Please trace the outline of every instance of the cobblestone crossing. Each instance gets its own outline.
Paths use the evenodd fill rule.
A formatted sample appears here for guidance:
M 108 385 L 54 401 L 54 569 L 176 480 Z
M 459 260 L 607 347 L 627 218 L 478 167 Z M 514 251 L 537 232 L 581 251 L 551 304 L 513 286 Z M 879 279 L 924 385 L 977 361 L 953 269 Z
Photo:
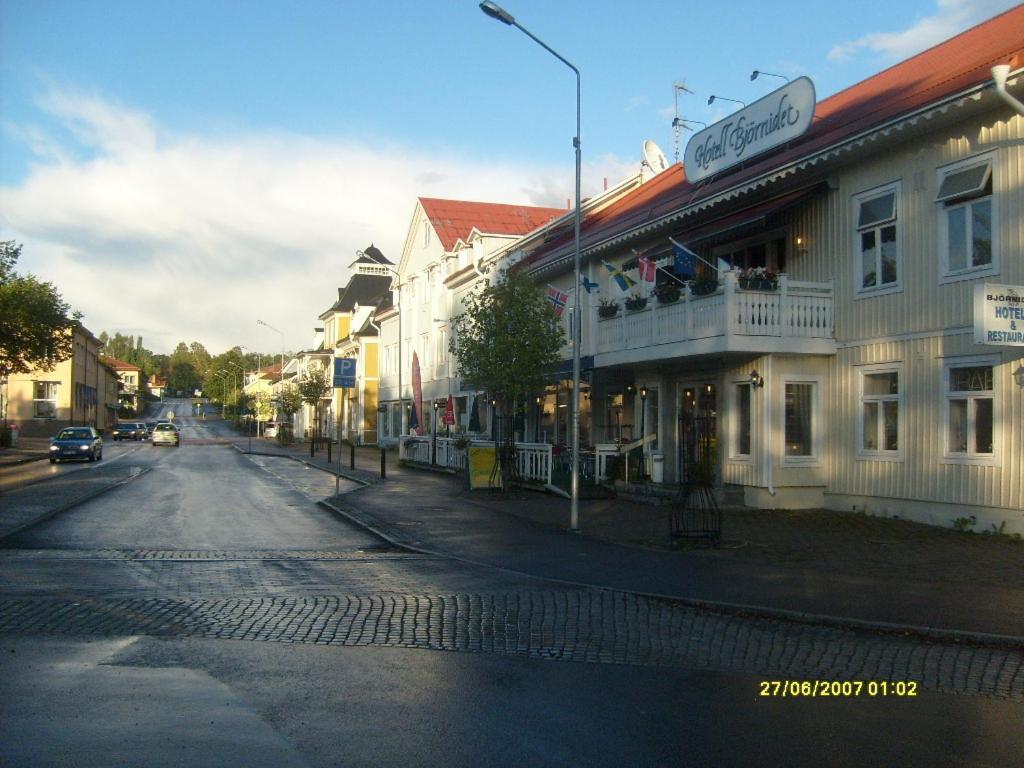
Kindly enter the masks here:
M 849 632 L 839 629 L 710 613 L 625 593 L 607 591 L 546 589 L 499 593 L 414 595 L 395 593 L 301 597 L 235 597 L 220 599 L 182 600 L 159 598 L 121 599 L 12 599 L 0 601 L 0 633 L 226 638 L 240 640 L 354 646 L 381 646 L 499 654 L 577 662 L 649 665 L 750 673 L 776 678 L 797 679 L 917 681 L 923 689 L 1024 700 L 1024 654 L 1009 650 L 917 642 L 900 637 Z

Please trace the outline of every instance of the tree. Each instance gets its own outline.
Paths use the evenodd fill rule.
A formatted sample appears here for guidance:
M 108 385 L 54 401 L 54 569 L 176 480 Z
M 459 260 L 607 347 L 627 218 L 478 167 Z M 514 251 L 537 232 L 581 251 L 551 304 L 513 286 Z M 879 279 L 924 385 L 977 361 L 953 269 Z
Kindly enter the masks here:
M 560 323 L 539 287 L 525 273 L 505 271 L 494 284 L 483 285 L 466 298 L 464 312 L 453 319 L 454 332 L 449 343 L 461 376 L 496 400 L 498 414 L 506 421 L 510 420 L 516 406 L 536 394 L 543 384 L 543 375 L 559 361 L 564 338 Z M 511 481 L 512 459 L 512 428 L 501 430 L 506 448 L 500 451 L 503 486 L 507 489 Z
M 300 390 L 293 385 L 289 384 L 282 389 L 279 399 L 279 406 L 281 411 L 285 416 L 290 428 L 293 422 L 294 415 L 300 410 L 303 400 L 303 396 Z
M 0 378 L 5 380 L 14 373 L 27 373 L 34 369 L 51 370 L 60 362 L 71 356 L 73 345 L 73 332 L 80 324 L 81 312 L 69 313 L 70 308 L 52 283 L 40 281 L 32 274 L 21 276 L 13 269 L 21 254 L 22 246 L 12 241 L 2 241 L 0 245 Z M 6 434 L 7 401 L 3 405 L 3 429 Z
M 298 388 L 302 400 L 313 407 L 315 420 L 314 437 L 319 437 L 320 411 L 320 403 L 332 388 L 331 384 L 326 378 L 324 370 L 321 366 L 315 364 L 310 366 L 303 378 L 299 381 Z

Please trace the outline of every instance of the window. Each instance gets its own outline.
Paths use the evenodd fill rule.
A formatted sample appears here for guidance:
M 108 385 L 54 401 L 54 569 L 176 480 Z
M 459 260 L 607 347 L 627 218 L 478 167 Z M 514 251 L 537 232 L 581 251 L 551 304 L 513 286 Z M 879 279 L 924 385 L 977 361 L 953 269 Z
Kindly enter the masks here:
M 994 274 L 996 270 L 994 240 L 993 160 L 990 156 L 985 158 L 975 158 L 955 164 L 939 171 L 939 191 L 935 201 L 941 208 L 939 217 L 941 250 L 943 255 L 942 276 L 949 281 L 986 274 Z
M 447 328 L 439 328 L 437 336 L 437 350 L 436 359 L 438 365 L 443 365 L 447 360 L 449 352 L 448 347 L 448 335 Z
M 735 424 L 732 455 L 737 457 L 748 458 L 751 453 L 751 383 L 737 383 L 734 388 L 735 406 Z
M 784 441 L 783 464 L 805 464 L 817 462 L 817 436 L 819 429 L 817 411 L 817 382 L 807 381 L 785 381 L 784 386 Z
M 57 413 L 57 405 L 59 389 L 59 382 L 46 381 L 34 381 L 34 409 L 33 413 L 35 418 L 44 418 L 48 419 L 55 418 Z
M 859 452 L 862 456 L 896 458 L 900 456 L 900 436 L 901 432 L 900 413 L 902 405 L 901 385 L 902 371 L 900 366 L 872 366 L 861 371 L 861 415 Z
M 877 293 L 900 289 L 900 264 L 898 218 L 898 209 L 900 186 L 896 183 L 855 196 L 857 227 L 856 241 L 857 267 L 856 285 L 858 294 Z
M 431 364 L 431 348 L 429 342 L 429 333 L 425 333 L 420 335 L 419 346 L 419 353 L 421 364 L 424 369 L 428 369 Z
M 987 462 L 994 458 L 995 428 L 994 366 L 988 361 L 961 361 L 947 364 L 944 371 L 946 407 L 946 455 L 949 459 Z

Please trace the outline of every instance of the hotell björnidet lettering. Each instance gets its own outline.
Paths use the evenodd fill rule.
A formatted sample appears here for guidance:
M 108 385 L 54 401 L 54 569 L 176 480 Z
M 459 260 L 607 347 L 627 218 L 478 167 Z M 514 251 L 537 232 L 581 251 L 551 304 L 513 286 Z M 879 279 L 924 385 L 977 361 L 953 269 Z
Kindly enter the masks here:
M 713 161 L 726 157 L 729 148 L 737 159 L 742 158 L 746 149 L 766 137 L 786 127 L 797 125 L 801 114 L 791 103 L 788 94 L 783 94 L 774 113 L 767 118 L 756 122 L 749 120 L 744 116 L 735 121 L 728 121 L 721 124 L 721 128 L 717 138 L 713 135 L 709 135 L 702 145 L 698 146 L 695 152 L 694 159 L 701 168 L 706 170 Z
M 816 103 L 814 85 L 807 77 L 800 77 L 724 119 L 695 134 L 687 144 L 685 164 L 687 179 L 697 181 L 794 139 L 803 134 L 810 127 Z

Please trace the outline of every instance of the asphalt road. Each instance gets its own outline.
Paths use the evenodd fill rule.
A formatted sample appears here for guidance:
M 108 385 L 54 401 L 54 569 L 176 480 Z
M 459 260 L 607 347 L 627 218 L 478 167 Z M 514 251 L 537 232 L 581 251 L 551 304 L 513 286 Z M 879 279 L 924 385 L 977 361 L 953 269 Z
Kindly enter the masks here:
M 704 613 L 623 593 L 584 589 L 399 551 L 314 504 L 334 491 L 334 477 L 287 459 L 245 456 L 218 441 L 219 424 L 186 417 L 181 448 L 126 447 L 122 462 L 147 470 L 119 488 L 3 540 L 0 557 L 0 763 L 13 766 L 204 765 L 289 766 L 546 765 L 1013 765 L 1024 751 L 1024 674 L 1021 654 L 1005 650 L 922 644 L 899 638 Z M 862 681 L 861 696 L 761 696 L 764 680 Z M 41 479 L 22 494 L 0 497 L 38 504 L 50 481 Z M 868 682 L 915 682 L 915 696 L 897 696 Z

